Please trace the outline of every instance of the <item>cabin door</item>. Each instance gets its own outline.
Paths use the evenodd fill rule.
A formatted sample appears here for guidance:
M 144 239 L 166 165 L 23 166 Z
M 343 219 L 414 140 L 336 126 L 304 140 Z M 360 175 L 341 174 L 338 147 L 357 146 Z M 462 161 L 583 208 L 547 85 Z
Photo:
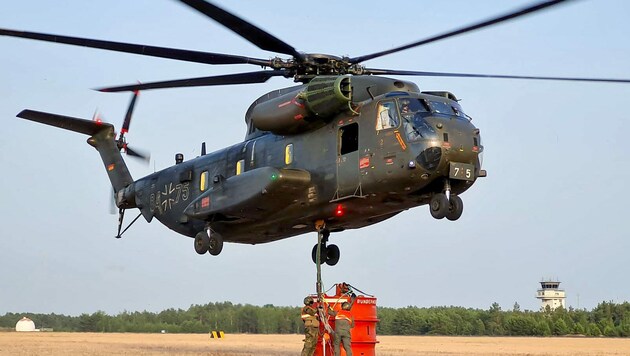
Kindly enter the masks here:
M 337 191 L 335 195 L 335 199 L 353 196 L 361 196 L 359 168 L 359 124 L 355 122 L 338 128 L 337 137 Z

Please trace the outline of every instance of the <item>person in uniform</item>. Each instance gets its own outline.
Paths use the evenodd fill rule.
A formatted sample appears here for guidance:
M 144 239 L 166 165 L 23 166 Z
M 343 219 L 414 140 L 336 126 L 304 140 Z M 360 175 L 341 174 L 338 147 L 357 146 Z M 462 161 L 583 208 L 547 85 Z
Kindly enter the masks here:
M 305 305 L 301 311 L 301 316 L 303 323 L 304 321 L 305 335 L 304 344 L 301 356 L 310 356 L 314 355 L 315 350 L 317 342 L 319 335 L 319 323 L 317 315 L 317 309 L 314 305 L 314 301 L 311 296 L 307 296 L 304 300 Z
M 345 302 L 342 305 L 342 309 L 335 314 L 335 330 L 333 342 L 334 356 L 340 356 L 340 346 L 342 343 L 347 356 L 352 356 L 351 341 L 351 330 L 354 326 L 354 319 L 350 311 L 351 307 L 354 302 L 354 297 L 351 303 Z
M 405 99 L 400 101 L 400 106 L 401 104 L 400 110 L 403 117 L 408 116 L 405 114 L 411 114 L 411 111 L 409 107 L 409 100 Z

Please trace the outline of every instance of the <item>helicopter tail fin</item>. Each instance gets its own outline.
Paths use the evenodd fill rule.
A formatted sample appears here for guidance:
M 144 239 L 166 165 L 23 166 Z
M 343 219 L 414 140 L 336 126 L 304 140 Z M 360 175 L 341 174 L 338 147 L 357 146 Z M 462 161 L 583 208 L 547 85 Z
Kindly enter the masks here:
M 101 157 L 115 192 L 123 189 L 133 183 L 131 175 L 122 157 L 115 139 L 116 137 L 113 125 L 99 121 L 95 121 L 30 110 L 24 110 L 16 116 L 21 118 L 92 136 L 86 141 L 92 146 L 96 148 Z

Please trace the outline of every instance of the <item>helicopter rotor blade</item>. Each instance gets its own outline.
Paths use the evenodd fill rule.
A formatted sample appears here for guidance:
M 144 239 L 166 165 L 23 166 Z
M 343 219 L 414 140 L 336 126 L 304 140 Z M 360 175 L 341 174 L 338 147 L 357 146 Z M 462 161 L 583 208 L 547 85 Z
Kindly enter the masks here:
M 264 50 L 291 55 L 299 61 L 304 61 L 304 55 L 296 50 L 295 48 L 251 23 L 211 3 L 201 0 L 179 0 L 183 3 L 191 7 L 221 24 L 258 47 Z
M 225 85 L 244 84 L 263 83 L 275 76 L 286 76 L 286 72 L 281 70 L 276 71 L 262 71 L 242 73 L 225 75 L 174 80 L 121 86 L 95 89 L 102 92 L 110 92 L 133 91 L 153 89 L 170 88 L 189 87 L 206 86 Z
M 150 160 L 150 154 L 137 150 L 132 149 L 128 146 L 125 146 L 125 151 L 127 155 L 138 158 L 142 159 L 146 163 L 148 164 Z
M 487 27 L 523 16 L 529 14 L 557 5 L 570 0 L 551 0 L 533 4 L 521 9 L 515 10 L 506 14 L 496 17 L 474 24 L 431 37 L 392 49 L 352 58 L 349 59 L 349 62 L 354 64 L 390 54 L 441 40 Z
M 126 43 L 83 38 L 31 32 L 20 31 L 0 28 L 0 35 L 13 37 L 17 37 L 50 42 L 115 51 L 177 60 L 191 62 L 210 64 L 251 64 L 263 66 L 270 66 L 271 61 L 263 59 L 217 53 L 186 50 Z
M 123 122 L 123 124 L 121 128 L 120 137 L 125 136 L 123 135 L 129 131 L 129 129 L 130 123 L 134 108 L 135 108 L 135 104 L 139 95 L 139 90 L 135 90 L 133 95 Z
M 445 77 L 468 78 L 484 78 L 507 79 L 547 80 L 562 81 L 600 82 L 615 83 L 630 83 L 630 79 L 593 78 L 569 77 L 557 77 L 535 76 L 500 75 L 490 74 L 453 73 L 443 72 L 410 71 L 400 70 L 378 69 L 372 69 L 366 68 L 365 70 L 366 74 L 383 75 L 423 76 L 426 77 Z

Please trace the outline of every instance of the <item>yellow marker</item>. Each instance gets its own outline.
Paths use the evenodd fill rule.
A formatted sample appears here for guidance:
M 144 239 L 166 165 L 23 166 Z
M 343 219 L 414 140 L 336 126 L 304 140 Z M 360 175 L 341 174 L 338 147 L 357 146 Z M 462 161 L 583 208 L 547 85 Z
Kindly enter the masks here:
M 293 161 L 293 144 L 287 144 L 285 148 L 285 164 L 288 165 L 292 163 Z
M 200 177 L 200 191 L 204 191 L 207 189 L 208 183 L 208 179 L 207 181 L 208 175 L 208 171 L 203 171 Z
M 395 135 L 403 151 L 406 150 L 406 145 L 402 139 L 402 138 L 399 132 L 397 131 L 395 131 Z
M 220 339 L 225 337 L 223 331 L 211 331 L 210 336 L 210 338 L 216 339 Z

